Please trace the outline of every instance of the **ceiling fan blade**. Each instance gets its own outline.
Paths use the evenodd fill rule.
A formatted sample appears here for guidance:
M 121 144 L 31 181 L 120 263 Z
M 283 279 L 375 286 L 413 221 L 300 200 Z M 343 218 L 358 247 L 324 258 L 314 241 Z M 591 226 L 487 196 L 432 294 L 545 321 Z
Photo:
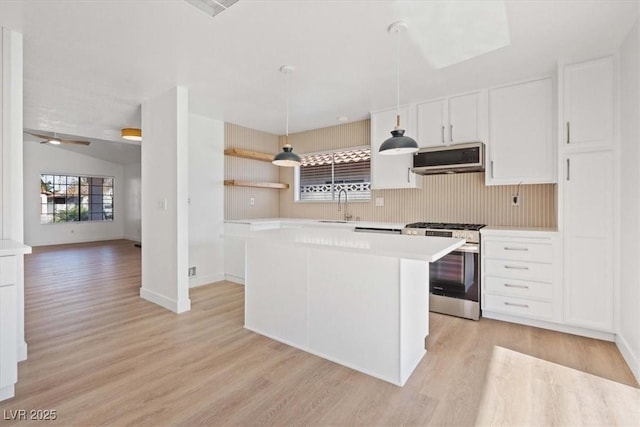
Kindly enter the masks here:
M 90 141 L 82 140 L 72 140 L 60 138 L 56 136 L 51 136 L 34 133 L 26 131 L 24 132 L 28 134 L 44 140 L 40 143 L 47 143 L 54 139 L 59 141 L 63 144 L 68 144 L 83 145 L 87 146 L 90 145 Z
M 26 133 L 30 135 L 34 136 L 38 138 L 44 139 L 47 140 L 43 142 L 46 142 L 52 138 L 51 136 L 48 136 L 34 133 L 26 131 L 23 132 Z
M 90 141 L 78 140 L 70 140 L 57 138 L 61 141 L 62 144 L 68 144 L 83 145 L 87 146 L 90 145 Z

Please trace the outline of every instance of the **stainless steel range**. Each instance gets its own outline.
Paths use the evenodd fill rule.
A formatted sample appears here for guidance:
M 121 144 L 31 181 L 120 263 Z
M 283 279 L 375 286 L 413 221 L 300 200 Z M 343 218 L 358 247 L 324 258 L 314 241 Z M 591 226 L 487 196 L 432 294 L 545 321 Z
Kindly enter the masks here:
M 430 297 L 429 301 L 430 311 L 462 317 L 478 321 L 480 315 L 480 235 L 479 230 L 485 226 L 481 224 L 467 224 L 418 222 L 406 225 L 402 231 L 405 235 L 451 237 L 467 239 L 465 245 L 450 253 L 439 260 L 431 264 L 429 279 Z

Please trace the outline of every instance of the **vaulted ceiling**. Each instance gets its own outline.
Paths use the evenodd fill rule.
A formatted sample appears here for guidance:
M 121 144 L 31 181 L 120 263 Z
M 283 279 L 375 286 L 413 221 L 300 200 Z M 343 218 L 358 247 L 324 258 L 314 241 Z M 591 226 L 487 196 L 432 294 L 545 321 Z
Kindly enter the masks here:
M 114 141 L 118 141 L 120 127 L 140 127 L 140 103 L 179 84 L 189 88 L 190 111 L 279 135 L 285 132 L 285 77 L 278 70 L 283 63 L 297 67 L 290 77 L 290 132 L 339 124 L 337 116 L 347 116 L 350 121 L 365 118 L 371 110 L 394 106 L 396 95 L 396 38 L 387 32 L 388 25 L 402 19 L 409 24 L 409 32 L 400 38 L 401 102 L 421 100 L 553 73 L 558 61 L 571 61 L 595 57 L 615 50 L 638 16 L 638 1 L 516 1 L 498 2 L 506 19 L 508 44 L 462 62 L 436 69 L 435 52 L 463 51 L 480 40 L 466 31 L 477 28 L 494 33 L 500 23 L 500 11 L 483 14 L 481 2 L 467 2 L 467 11 L 451 13 L 451 2 L 435 2 L 272 0 L 241 0 L 212 19 L 183 0 L 159 1 L 116 1 L 62 0 L 36 1 L 1 0 L 0 5 L 0 25 L 24 33 L 24 126 L 31 129 Z

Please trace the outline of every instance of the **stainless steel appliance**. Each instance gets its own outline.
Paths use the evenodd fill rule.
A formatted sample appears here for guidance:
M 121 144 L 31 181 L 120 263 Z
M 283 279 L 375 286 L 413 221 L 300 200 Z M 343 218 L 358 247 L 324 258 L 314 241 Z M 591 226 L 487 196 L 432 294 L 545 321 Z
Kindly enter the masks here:
M 429 278 L 430 299 L 429 299 L 430 311 L 462 317 L 478 321 L 480 315 L 480 235 L 479 230 L 485 226 L 481 224 L 464 224 L 419 222 L 406 225 L 402 231 L 404 235 L 450 237 L 467 239 L 465 245 L 446 255 L 439 260 L 431 264 Z
M 444 174 L 485 171 L 485 147 L 483 142 L 475 142 L 473 143 L 458 144 L 447 146 L 428 147 L 421 149 L 414 155 L 412 172 L 422 175 L 437 174 Z

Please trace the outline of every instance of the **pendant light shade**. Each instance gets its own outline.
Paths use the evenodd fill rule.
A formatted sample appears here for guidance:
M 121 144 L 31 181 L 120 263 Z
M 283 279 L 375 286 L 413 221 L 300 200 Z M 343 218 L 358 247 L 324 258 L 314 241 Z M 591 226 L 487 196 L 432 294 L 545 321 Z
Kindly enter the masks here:
M 274 158 L 272 162 L 275 165 L 285 167 L 293 167 L 300 166 L 301 162 L 301 158 L 297 154 L 293 153 L 291 145 L 287 143 L 283 147 L 283 151 L 277 154 Z
M 286 105 L 286 127 L 285 144 L 283 147 L 283 152 L 277 153 L 272 162 L 275 165 L 283 167 L 296 167 L 301 165 L 301 159 L 297 154 L 293 153 L 293 149 L 288 140 L 289 110 L 288 80 L 288 74 L 295 70 L 294 66 L 284 65 L 280 67 L 280 72 L 281 72 L 287 75 Z
M 391 137 L 384 141 L 379 150 L 380 154 L 385 155 L 389 155 L 413 153 L 418 150 L 418 146 L 415 140 L 408 136 L 404 136 L 405 130 L 398 128 L 391 131 L 392 137 Z
M 392 136 L 383 142 L 379 149 L 379 153 L 383 155 L 394 155 L 418 152 L 418 145 L 416 141 L 410 137 L 404 135 L 405 130 L 400 127 L 400 71 L 399 48 L 399 33 L 406 31 L 408 27 L 407 22 L 399 21 L 392 24 L 388 27 L 388 32 L 396 34 L 397 40 L 396 46 L 397 66 L 397 106 L 396 125 L 391 132 Z

